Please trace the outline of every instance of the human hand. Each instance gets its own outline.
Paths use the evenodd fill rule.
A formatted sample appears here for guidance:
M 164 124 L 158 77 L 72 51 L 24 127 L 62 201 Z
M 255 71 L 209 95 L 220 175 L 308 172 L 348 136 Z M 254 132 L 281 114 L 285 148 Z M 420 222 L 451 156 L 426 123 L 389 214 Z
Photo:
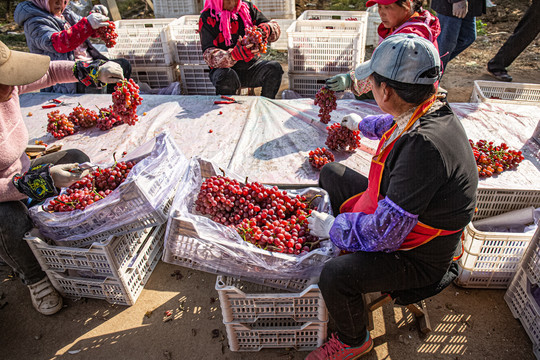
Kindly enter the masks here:
M 329 232 L 333 224 L 335 219 L 332 215 L 325 213 L 318 212 L 313 210 L 308 218 L 308 228 L 310 229 L 310 233 L 315 236 L 322 238 L 329 238 Z
M 80 171 L 79 168 L 79 164 L 75 163 L 67 164 L 55 165 L 50 168 L 49 172 L 52 179 L 55 187 L 60 188 L 67 187 L 79 180 L 80 180 L 91 171 L 87 169 Z
M 91 13 L 100 13 L 105 16 L 108 16 L 108 8 L 103 5 L 96 5 L 92 8 Z
M 94 30 L 99 28 L 102 27 L 108 26 L 108 17 L 107 17 L 100 13 L 94 12 L 96 13 L 92 13 L 87 16 L 87 19 L 91 26 Z
M 252 49 L 253 45 L 254 44 L 242 45 L 241 42 L 242 38 L 240 37 L 236 45 L 233 49 L 231 53 L 231 57 L 236 61 L 240 61 L 241 60 L 247 62 L 251 61 L 256 53 L 258 53 L 258 49 Z
M 327 79 L 325 84 L 327 88 L 333 91 L 342 91 L 346 90 L 350 88 L 352 84 L 352 80 L 349 74 L 339 74 Z
M 342 127 L 345 127 L 353 131 L 358 131 L 359 129 L 359 125 L 362 120 L 362 117 L 356 114 L 352 113 L 343 117 L 341 124 Z
M 104 83 L 115 83 L 124 79 L 122 67 L 118 63 L 111 61 L 104 63 L 103 65 L 99 66 L 97 76 L 98 80 Z
M 454 3 L 453 2 L 452 12 L 453 16 L 459 18 L 463 18 L 467 15 L 468 9 L 468 1 L 466 0 L 461 0 L 461 1 Z

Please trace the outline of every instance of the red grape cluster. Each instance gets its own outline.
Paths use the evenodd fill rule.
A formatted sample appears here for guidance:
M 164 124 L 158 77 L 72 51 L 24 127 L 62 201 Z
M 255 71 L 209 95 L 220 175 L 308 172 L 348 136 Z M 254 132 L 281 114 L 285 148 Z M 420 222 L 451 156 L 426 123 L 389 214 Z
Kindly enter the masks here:
M 78 106 L 74 107 L 72 111 L 68 116 L 68 118 L 75 126 L 79 126 L 83 128 L 88 128 L 93 127 L 96 123 L 98 119 L 98 114 L 94 111 L 83 107 L 79 104 Z
M 320 107 L 319 112 L 319 116 L 321 123 L 328 124 L 331 118 L 330 112 L 336 109 L 337 107 L 335 92 L 323 86 L 316 94 L 314 104 Z
M 353 151 L 360 146 L 360 131 L 352 131 L 346 127 L 342 126 L 338 123 L 334 123 L 326 128 L 328 130 L 328 134 L 327 139 L 325 143 L 331 150 L 338 151 Z
M 61 139 L 66 136 L 74 133 L 75 131 L 73 122 L 71 122 L 65 114 L 60 114 L 60 110 L 56 110 L 47 114 L 48 119 L 47 132 L 51 133 L 56 139 Z
M 51 200 L 47 206 L 47 211 L 56 212 L 66 212 L 76 210 L 83 210 L 89 205 L 102 199 L 109 195 L 113 190 L 125 180 L 135 163 L 131 162 L 121 162 L 117 163 L 112 167 L 103 169 L 99 168 L 67 188 L 64 193 Z
M 309 161 L 312 166 L 317 169 L 323 168 L 322 167 L 326 164 L 332 162 L 335 160 L 334 155 L 327 149 L 323 147 L 324 148 L 318 148 L 309 152 Z
M 203 181 L 195 203 L 197 211 L 204 215 L 210 215 L 212 220 L 221 224 L 235 228 L 244 240 L 264 249 L 276 252 L 295 254 L 306 252 L 318 247 L 319 240 L 309 233 L 307 218 L 311 212 L 305 196 L 290 197 L 286 191 L 281 191 L 276 187 L 268 188 L 257 182 L 243 184 L 233 179 L 223 176 L 214 176 Z
M 112 95 L 113 104 L 112 108 L 118 119 L 120 122 L 130 125 L 134 125 L 138 119 L 136 112 L 137 106 L 141 104 L 142 98 L 139 94 L 139 86 L 131 79 L 125 79 L 116 83 L 115 90 Z
M 267 53 L 267 39 L 264 39 L 263 32 L 262 30 L 254 26 L 253 27 L 249 27 L 245 29 L 245 35 L 242 40 L 242 45 L 254 44 L 254 46 L 258 47 L 261 53 Z
M 355 17 L 348 17 L 350 18 L 346 18 L 345 21 L 357 21 L 359 20 Z
M 115 46 L 116 44 L 116 39 L 118 38 L 118 34 L 116 32 L 116 27 L 113 21 L 108 21 L 108 26 L 101 27 L 96 30 L 96 35 L 104 41 L 107 48 L 111 48 Z
M 477 165 L 479 177 L 490 177 L 494 174 L 502 173 L 503 171 L 517 167 L 518 165 L 524 158 L 521 151 L 509 150 L 507 144 L 503 143 L 496 147 L 493 142 L 487 142 L 487 140 L 480 140 L 474 143 L 474 141 L 469 139 Z
M 117 125 L 120 125 L 122 122 L 118 119 L 116 115 L 113 111 L 112 106 L 110 106 L 106 108 L 100 108 L 99 111 L 99 116 L 97 120 L 96 126 L 101 130 L 104 131 L 108 130 Z

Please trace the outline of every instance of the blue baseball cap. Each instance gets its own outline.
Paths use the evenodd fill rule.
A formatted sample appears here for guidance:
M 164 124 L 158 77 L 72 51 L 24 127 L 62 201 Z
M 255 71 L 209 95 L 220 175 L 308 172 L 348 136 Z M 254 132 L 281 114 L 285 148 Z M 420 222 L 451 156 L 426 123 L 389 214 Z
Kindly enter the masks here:
M 389 35 L 375 50 L 370 60 L 359 65 L 355 70 L 355 75 L 356 79 L 364 79 L 375 72 L 382 76 L 395 81 L 411 84 L 434 84 L 440 79 L 441 71 L 441 65 L 438 51 L 430 41 L 414 34 L 403 34 Z M 423 73 L 435 67 L 440 69 L 434 77 L 420 77 Z

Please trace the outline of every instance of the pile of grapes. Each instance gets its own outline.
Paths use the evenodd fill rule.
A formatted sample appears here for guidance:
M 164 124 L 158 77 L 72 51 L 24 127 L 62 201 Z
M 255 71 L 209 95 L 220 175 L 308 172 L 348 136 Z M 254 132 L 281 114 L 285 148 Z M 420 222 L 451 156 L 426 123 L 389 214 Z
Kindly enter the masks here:
M 318 148 L 309 152 L 309 162 L 314 168 L 318 169 L 322 168 L 325 164 L 332 162 L 335 160 L 334 155 L 327 149 L 323 147 L 324 148 Z
M 314 101 L 314 105 L 319 105 L 320 109 L 319 110 L 319 116 L 321 123 L 328 124 L 331 118 L 330 112 L 336 109 L 337 107 L 335 92 L 326 88 L 327 87 L 322 87 L 317 93 Z
M 76 210 L 82 210 L 93 203 L 103 199 L 107 196 L 123 182 L 126 178 L 135 164 L 134 162 L 120 162 L 109 168 L 99 168 L 95 170 L 90 174 L 65 189 L 65 192 L 51 200 L 45 210 L 52 212 L 66 212 Z
M 113 48 L 116 44 L 116 39 L 118 38 L 118 34 L 116 32 L 116 27 L 113 21 L 108 21 L 108 26 L 101 27 L 96 30 L 96 35 L 105 42 L 105 46 L 108 48 Z
M 61 139 L 66 136 L 74 133 L 75 131 L 74 125 L 65 114 L 60 114 L 59 110 L 55 110 L 47 114 L 48 119 L 47 132 L 51 133 L 56 139 Z
M 131 79 L 128 80 L 124 79 L 116 84 L 115 89 L 112 95 L 113 105 L 113 111 L 120 122 L 133 126 L 138 119 L 136 112 L 137 106 L 141 104 L 142 98 L 139 94 L 139 86 Z
M 258 47 L 261 53 L 267 53 L 267 39 L 264 38 L 263 30 L 254 26 L 253 27 L 249 27 L 245 29 L 245 35 L 242 40 L 242 45 L 254 44 L 254 46 Z
M 78 104 L 78 106 L 74 107 L 72 111 L 68 116 L 68 119 L 76 126 L 84 128 L 88 128 L 92 127 L 96 124 L 98 119 L 98 115 L 95 111 L 85 108 Z
M 474 143 L 474 141 L 469 139 L 477 165 L 479 177 L 490 177 L 494 174 L 499 174 L 506 170 L 516 168 L 518 165 L 524 158 L 521 151 L 509 150 L 507 145 L 503 143 L 496 147 L 493 142 L 489 142 L 486 140 L 480 140 Z
M 334 123 L 326 128 L 328 131 L 328 135 L 327 139 L 325 143 L 331 150 L 338 151 L 353 151 L 360 146 L 360 131 L 353 131 L 347 128 L 342 126 L 338 123 Z
M 263 249 L 280 253 L 299 254 L 313 250 L 319 246 L 319 239 L 309 233 L 307 218 L 311 212 L 307 199 L 303 196 L 289 197 L 286 191 L 281 191 L 276 187 L 268 188 L 256 182 L 243 184 L 233 179 L 223 176 L 213 176 L 202 183 L 199 193 L 195 202 L 196 211 L 204 215 L 209 215 L 213 221 L 235 228 L 243 239 Z

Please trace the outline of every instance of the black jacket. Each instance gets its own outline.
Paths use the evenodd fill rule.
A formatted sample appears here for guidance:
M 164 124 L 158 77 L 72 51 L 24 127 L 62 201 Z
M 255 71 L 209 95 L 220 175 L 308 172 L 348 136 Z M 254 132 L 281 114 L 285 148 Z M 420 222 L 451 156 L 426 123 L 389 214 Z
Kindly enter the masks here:
M 439 14 L 447 16 L 453 16 L 452 12 L 453 4 L 462 0 L 432 0 L 431 4 L 431 8 Z M 486 0 L 468 0 L 468 12 L 464 19 L 471 19 L 486 13 Z

